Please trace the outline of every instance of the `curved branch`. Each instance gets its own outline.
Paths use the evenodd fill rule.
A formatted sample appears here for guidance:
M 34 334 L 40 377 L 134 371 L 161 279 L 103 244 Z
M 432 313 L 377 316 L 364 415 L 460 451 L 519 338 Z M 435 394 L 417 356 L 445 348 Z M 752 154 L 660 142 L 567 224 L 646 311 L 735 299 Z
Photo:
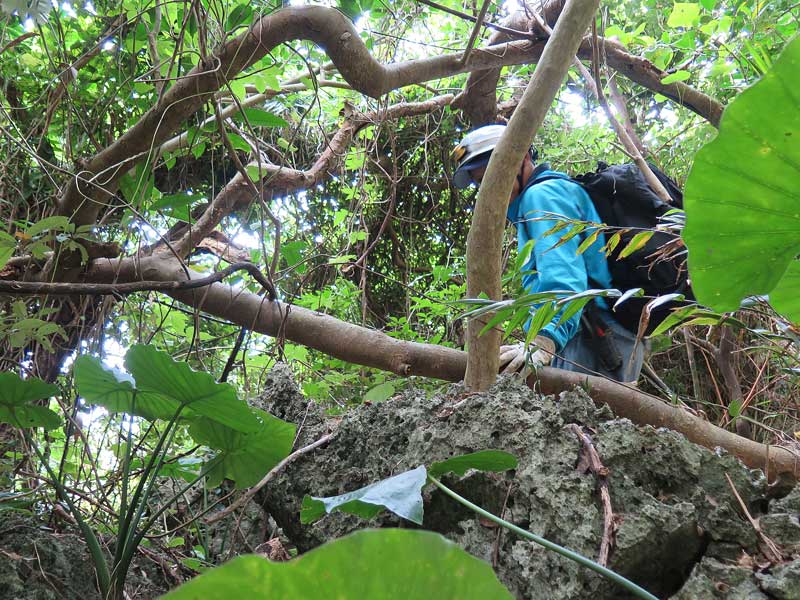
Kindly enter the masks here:
M 309 40 L 323 48 L 352 88 L 376 99 L 394 89 L 447 76 L 505 65 L 529 63 L 538 60 L 544 44 L 519 41 L 474 50 L 464 63 L 459 53 L 384 65 L 373 58 L 350 21 L 337 10 L 319 6 L 303 6 L 283 9 L 261 18 L 245 33 L 221 46 L 210 58 L 176 81 L 138 122 L 115 142 L 80 165 L 80 170 L 65 188 L 58 204 L 58 213 L 68 217 L 79 226 L 94 223 L 104 203 L 112 200 L 119 179 L 137 162 L 157 152 L 157 148 L 179 129 L 181 123 L 194 113 L 229 80 L 260 59 L 278 45 L 293 40 Z M 647 61 L 628 54 L 615 42 L 605 41 L 608 64 L 631 79 L 683 104 L 714 122 L 718 122 L 721 104 L 680 82 L 666 85 L 659 83 L 665 74 Z
M 604 38 L 599 38 L 599 45 L 603 50 L 608 66 L 632 81 L 654 92 L 659 93 L 691 110 L 711 123 L 714 127 L 718 127 L 724 106 L 715 99 L 683 82 L 663 84 L 662 80 L 669 74 L 665 71 L 658 68 L 645 58 L 633 55 L 619 42 Z M 463 109 L 473 125 L 478 126 L 495 120 L 497 113 L 496 90 L 502 67 L 515 63 L 503 61 L 488 69 L 472 72 L 463 92 L 456 101 L 457 106 Z M 551 0 L 544 7 L 545 23 L 552 27 L 556 21 L 564 0 Z M 587 36 L 582 42 L 577 54 L 582 60 L 592 60 L 592 39 Z M 496 43 L 510 39 L 508 35 L 494 34 L 489 42 Z M 516 28 L 526 28 L 519 20 L 519 15 L 514 23 Z M 534 44 L 540 54 L 543 41 L 539 40 Z M 547 32 L 541 32 L 545 38 Z
M 283 337 L 348 362 L 393 372 L 403 376 L 422 376 L 454 381 L 462 381 L 466 368 L 466 352 L 436 345 L 402 341 L 375 330 L 344 322 L 333 317 L 299 307 L 269 301 L 256 294 L 216 283 L 199 291 L 170 291 L 170 296 L 197 309 L 266 335 Z M 542 368 L 528 379 L 528 384 L 546 394 L 555 394 L 577 387 L 586 389 L 597 405 L 607 404 L 618 417 L 627 418 L 637 424 L 668 428 L 681 433 L 693 442 L 712 449 L 720 447 L 736 456 L 749 467 L 761 469 L 773 480 L 784 476 L 795 480 L 800 474 L 800 459 L 786 448 L 761 444 L 720 428 L 660 399 L 615 381 L 552 368 Z M 93 282 L 137 281 L 142 279 L 175 281 L 185 276 L 180 264 L 174 258 L 159 254 L 139 259 L 127 258 L 122 260 L 100 259 L 94 261 L 86 276 Z M 200 275 L 190 272 L 191 277 L 200 279 Z
M 363 127 L 386 120 L 427 114 L 450 104 L 453 99 L 453 95 L 442 95 L 423 102 L 411 103 L 400 103 L 381 110 L 364 114 L 354 113 L 348 116 L 339 130 L 332 136 L 325 149 L 310 169 L 302 171 L 271 164 L 260 164 L 261 180 L 256 183 L 264 200 L 269 200 L 276 193 L 286 193 L 311 187 L 319 183 L 333 170 L 338 159 L 344 155 L 353 138 Z M 241 174 L 237 174 L 217 195 L 198 219 L 174 246 L 179 256 L 186 257 L 198 243 L 206 237 L 231 212 L 245 209 L 257 198 Z M 259 168 L 257 161 L 248 166 Z

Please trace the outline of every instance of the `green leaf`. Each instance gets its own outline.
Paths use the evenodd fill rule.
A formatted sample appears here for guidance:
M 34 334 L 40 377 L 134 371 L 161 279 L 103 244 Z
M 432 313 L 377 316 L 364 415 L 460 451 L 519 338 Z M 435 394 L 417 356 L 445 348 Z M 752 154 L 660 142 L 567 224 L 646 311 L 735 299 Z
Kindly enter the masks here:
M 325 544 L 290 561 L 274 563 L 257 556 L 242 556 L 197 577 L 165 596 L 165 600 L 227 600 L 234 589 L 237 596 L 251 600 L 291 599 L 296 600 L 364 599 L 383 600 L 434 598 L 441 600 L 512 600 L 512 596 L 499 582 L 488 564 L 472 556 L 442 536 L 432 532 L 401 529 L 363 530 Z
M 183 405 L 182 417 L 204 416 L 237 431 L 246 432 L 258 430 L 262 425 L 245 402 L 238 399 L 235 390 L 228 384 L 218 384 L 209 373 L 193 371 L 186 363 L 176 362 L 167 354 L 147 345 L 133 345 L 126 354 L 125 363 L 133 377 L 119 370 L 103 365 L 98 359 L 84 355 L 77 358 L 75 365 L 75 380 L 78 391 L 88 401 L 102 406 L 111 412 L 123 412 L 140 416 L 149 419 L 171 419 Z
M 661 80 L 661 84 L 668 84 L 687 80 L 691 77 L 691 73 L 686 70 L 678 70 L 666 76 Z
M 515 271 L 518 272 L 530 261 L 531 254 L 535 243 L 535 239 L 529 239 L 525 244 L 518 252 L 515 263 Z
M 268 89 L 276 90 L 280 90 L 280 83 L 277 75 L 283 71 L 276 67 L 261 70 L 249 76 L 248 80 L 262 93 Z
M 51 230 L 62 231 L 66 230 L 69 227 L 70 223 L 68 218 L 64 216 L 50 216 L 52 217 L 47 217 L 33 224 L 25 230 L 26 235 L 33 237 L 42 232 Z
M 682 3 L 676 2 L 666 24 L 671 28 L 686 27 L 691 27 L 695 21 L 699 18 L 700 12 L 700 5 L 696 3 Z
M 800 192 L 797 185 L 800 169 L 800 98 L 795 88 L 800 56 L 800 38 L 794 38 L 763 78 L 738 96 L 724 111 L 718 136 L 698 152 L 687 181 L 685 192 L 686 225 L 683 236 L 687 246 L 690 275 L 698 302 L 720 312 L 736 310 L 744 296 L 769 294 L 778 304 L 775 308 L 792 320 L 800 323 L 800 298 L 791 291 L 797 289 L 796 268 L 788 269 L 800 252 Z
M 59 388 L 52 384 L 48 384 L 40 379 L 36 378 L 23 379 L 14 373 L 6 372 L 0 373 L 0 404 L 8 406 L 21 406 L 31 401 L 46 399 L 59 394 Z
M 281 245 L 280 251 L 286 262 L 288 267 L 290 268 L 294 267 L 303 260 L 303 253 L 308 250 L 307 244 L 301 240 L 296 240 Z M 305 270 L 304 265 L 297 268 L 297 272 L 302 274 Z
M 43 427 L 48 430 L 58 428 L 61 424 L 61 418 L 54 412 L 47 407 L 29 404 L 30 402 L 47 399 L 59 394 L 59 387 L 47 383 L 37 378 L 24 379 L 13 373 L 3 371 L 0 375 L 0 422 L 9 423 L 17 427 L 25 428 L 32 427 Z
M 790 264 L 777 286 L 769 293 L 769 301 L 776 311 L 786 316 L 796 323 L 800 322 L 800 262 L 793 260 Z
M 626 258 L 644 246 L 653 235 L 655 231 L 647 231 L 642 231 L 636 234 L 628 243 L 619 254 L 619 259 Z
M 379 403 L 388 399 L 394 395 L 395 391 L 395 385 L 391 382 L 384 382 L 368 390 L 364 397 L 365 402 Z
M 230 32 L 234 30 L 239 25 L 251 19 L 253 14 L 253 10 L 248 2 L 238 5 L 231 10 L 226 21 L 226 30 Z
M 369 519 L 386 509 L 421 526 L 423 517 L 423 502 L 421 491 L 427 480 L 427 474 L 424 465 L 348 493 L 331 497 L 313 497 L 306 495 L 303 500 L 300 517 L 302 523 L 306 524 L 314 522 L 323 516 L 337 510 Z
M 579 246 L 576 251 L 576 255 L 582 254 L 590 247 L 594 244 L 598 237 L 604 231 L 600 228 L 596 228 L 591 234 L 587 236 L 584 240 Z
M 234 120 L 241 123 L 247 122 L 251 127 L 287 127 L 289 123 L 279 116 L 262 109 L 249 107 L 244 109 L 234 117 Z
M 173 418 L 180 405 L 174 400 L 156 395 L 137 395 L 134 402 L 135 379 L 121 370 L 103 365 L 99 359 L 85 355 L 76 358 L 74 369 L 75 384 L 79 395 L 90 403 L 104 407 L 111 413 L 122 412 L 152 420 L 159 418 L 168 420 Z
M 355 259 L 357 257 L 352 254 L 343 255 L 334 257 L 331 257 L 327 260 L 327 264 L 335 265 L 336 264 L 345 264 Z
M 226 383 L 217 383 L 211 374 L 192 370 L 186 362 L 176 362 L 167 353 L 156 350 L 153 346 L 137 344 L 131 347 L 126 355 L 125 362 L 126 366 L 135 379 L 138 399 L 167 398 L 190 407 L 193 413 L 204 416 L 238 431 L 247 432 L 257 430 L 261 425 L 247 404 L 239 399 L 233 387 Z
M 349 217 L 350 213 L 347 209 L 339 209 L 334 212 L 333 227 L 337 228 Z
M 0 269 L 2 269 L 14 253 L 16 248 L 16 241 L 14 237 L 3 231 L 0 231 Z
M 275 417 L 264 411 L 256 408 L 252 409 L 260 421 L 258 430 L 248 433 L 234 430 L 206 417 L 199 418 L 193 421 L 190 427 L 190 433 L 197 442 L 221 451 L 214 460 L 215 464 L 213 471 L 209 474 L 209 487 L 216 487 L 224 477 L 235 481 L 237 489 L 253 486 L 270 470 L 291 452 L 296 430 L 296 426 Z
M 446 473 L 453 472 L 460 476 L 465 474 L 468 470 L 473 469 L 481 471 L 500 472 L 516 468 L 518 464 L 517 458 L 508 452 L 493 450 L 485 450 L 451 458 L 444 461 L 432 463 L 428 470 L 429 475 L 437 478 Z

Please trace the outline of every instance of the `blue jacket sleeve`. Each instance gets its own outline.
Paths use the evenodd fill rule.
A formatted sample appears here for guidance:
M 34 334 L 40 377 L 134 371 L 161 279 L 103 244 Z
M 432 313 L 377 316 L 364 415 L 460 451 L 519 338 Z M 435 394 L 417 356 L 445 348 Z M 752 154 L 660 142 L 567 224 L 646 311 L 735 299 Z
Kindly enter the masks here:
M 575 236 L 559 246 L 555 247 L 569 229 L 568 227 L 557 232 L 544 235 L 564 218 L 571 220 L 586 220 L 583 208 L 586 201 L 591 202 L 578 185 L 570 181 L 554 179 L 540 183 L 528 189 L 521 199 L 520 215 L 525 238 L 536 240 L 532 252 L 531 262 L 535 272 L 523 281 L 528 293 L 562 290 L 583 291 L 588 288 L 588 276 L 584 260 L 576 251 L 585 235 Z M 554 341 L 559 352 L 578 331 L 581 316 L 580 312 L 558 326 L 560 312 L 540 332 Z

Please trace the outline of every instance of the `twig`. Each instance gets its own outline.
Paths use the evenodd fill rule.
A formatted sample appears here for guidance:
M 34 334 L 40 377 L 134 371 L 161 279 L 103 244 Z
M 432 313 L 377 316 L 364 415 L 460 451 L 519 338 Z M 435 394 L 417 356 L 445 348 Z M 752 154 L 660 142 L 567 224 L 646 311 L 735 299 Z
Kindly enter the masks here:
M 420 3 L 469 21 L 477 22 L 477 18 L 467 13 L 450 8 L 429 0 L 416 0 Z M 485 26 L 511 35 L 526 38 L 530 37 L 529 32 L 517 30 L 500 25 L 488 22 L 485 22 Z
M 614 543 L 615 527 L 614 517 L 607 480 L 609 470 L 603 465 L 590 436 L 583 431 L 579 425 L 573 423 L 567 427 L 577 436 L 583 447 L 578 469 L 584 472 L 589 471 L 595 475 L 603 509 L 603 531 L 598 559 L 600 565 L 607 566 L 610 553 Z
M 484 0 L 483 4 L 479 12 L 465 50 L 460 60 L 462 64 L 466 62 L 483 25 L 487 10 L 492 0 Z
M 504 529 L 503 527 L 499 527 L 497 533 L 494 544 L 493 551 L 492 565 L 495 570 L 498 566 L 499 560 L 499 552 L 501 536 Z M 511 481 L 509 484 L 501 510 L 499 516 L 502 519 L 506 510 L 509 498 L 515 482 Z
M 600 50 L 596 24 L 592 21 L 592 55 L 593 77 L 598 101 L 602 107 L 617 136 L 640 170 L 646 181 L 659 198 L 668 204 L 672 204 L 672 199 L 664 186 L 652 171 L 640 152 L 635 143 L 628 134 L 625 128 L 614 115 L 604 94 L 600 70 L 600 63 L 599 54 Z M 584 77 L 592 77 L 587 71 L 580 68 Z
M 782 553 L 774 541 L 769 538 L 762 530 L 759 523 L 752 517 L 740 495 L 734 485 L 729 475 L 725 473 L 725 477 L 732 491 L 747 519 L 760 539 L 763 541 L 766 547 L 774 557 L 768 557 L 773 562 L 780 562 L 783 558 Z
M 208 286 L 224 279 L 236 271 L 247 270 L 268 292 L 270 301 L 277 299 L 277 294 L 272 283 L 268 281 L 255 264 L 246 262 L 240 262 L 231 265 L 222 270 L 203 278 L 186 281 L 142 281 L 116 284 L 70 283 L 55 283 L 0 280 L 0 292 L 15 295 L 113 295 L 119 296 L 142 291 L 170 291 L 189 290 Z
M 701 389 L 697 366 L 694 353 L 694 349 L 691 338 L 686 328 L 682 329 L 687 353 L 687 358 L 689 365 L 695 401 L 702 401 Z
M 209 525 L 219 521 L 240 508 L 252 499 L 254 495 L 278 474 L 289 464 L 302 455 L 307 453 L 328 442 L 333 438 L 334 433 L 330 433 L 323 436 L 314 442 L 294 452 L 285 458 L 274 467 L 256 484 L 250 488 L 234 502 L 229 506 L 207 518 L 205 522 Z

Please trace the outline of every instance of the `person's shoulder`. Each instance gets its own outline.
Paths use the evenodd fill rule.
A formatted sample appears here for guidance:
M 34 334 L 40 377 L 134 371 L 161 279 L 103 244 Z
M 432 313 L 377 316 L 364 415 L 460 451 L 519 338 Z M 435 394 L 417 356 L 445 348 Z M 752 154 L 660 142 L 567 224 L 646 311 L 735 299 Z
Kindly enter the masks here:
M 577 182 L 564 173 L 556 171 L 545 171 L 538 176 L 526 191 L 533 195 L 552 196 L 558 197 L 563 196 L 571 197 L 577 195 L 582 195 L 583 187 Z

